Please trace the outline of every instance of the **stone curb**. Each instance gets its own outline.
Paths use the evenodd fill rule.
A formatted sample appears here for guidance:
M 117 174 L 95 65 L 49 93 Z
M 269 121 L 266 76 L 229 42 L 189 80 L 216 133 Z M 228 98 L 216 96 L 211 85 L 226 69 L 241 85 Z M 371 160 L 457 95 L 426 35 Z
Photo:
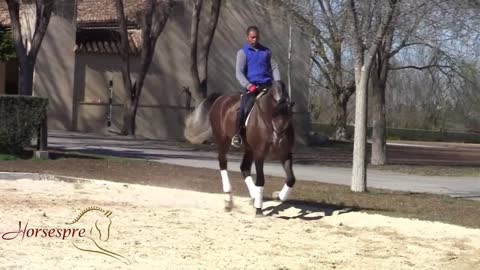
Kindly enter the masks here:
M 24 179 L 30 179 L 38 181 L 59 181 L 71 183 L 91 183 L 99 181 L 108 181 L 106 180 L 101 180 L 91 179 L 76 177 L 57 175 L 38 173 L 28 173 L 6 172 L 0 172 L 0 180 L 10 180 L 12 181 Z

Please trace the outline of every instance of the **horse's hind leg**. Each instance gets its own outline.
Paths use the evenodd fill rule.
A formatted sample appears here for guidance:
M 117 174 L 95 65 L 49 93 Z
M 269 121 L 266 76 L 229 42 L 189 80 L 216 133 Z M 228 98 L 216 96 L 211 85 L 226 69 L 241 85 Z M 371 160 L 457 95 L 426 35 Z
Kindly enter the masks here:
M 255 162 L 256 174 L 256 180 L 255 185 L 253 190 L 254 206 L 256 209 L 256 216 L 263 216 L 262 210 L 263 202 L 263 193 L 265 180 L 264 179 L 264 174 L 263 169 L 264 161 L 262 160 L 256 160 Z
M 293 171 L 292 166 L 293 160 L 291 152 L 286 159 L 282 161 L 282 164 L 286 174 L 287 180 L 286 178 L 285 184 L 281 191 L 279 192 L 277 191 L 273 193 L 272 197 L 281 201 L 286 201 L 291 193 L 296 180 Z
M 247 150 L 244 154 L 242 162 L 240 168 L 243 176 L 245 180 L 245 183 L 249 192 L 250 196 L 250 197 L 253 201 L 254 198 L 254 193 L 255 185 L 251 176 L 251 168 L 253 161 L 253 156 L 252 152 Z
M 231 211 L 233 207 L 232 188 L 227 169 L 227 159 L 226 155 L 228 151 L 229 144 L 228 139 L 227 141 L 222 143 L 222 145 L 218 145 L 219 148 L 218 153 L 218 159 L 221 173 L 223 190 L 226 195 L 225 204 L 225 210 L 227 211 Z

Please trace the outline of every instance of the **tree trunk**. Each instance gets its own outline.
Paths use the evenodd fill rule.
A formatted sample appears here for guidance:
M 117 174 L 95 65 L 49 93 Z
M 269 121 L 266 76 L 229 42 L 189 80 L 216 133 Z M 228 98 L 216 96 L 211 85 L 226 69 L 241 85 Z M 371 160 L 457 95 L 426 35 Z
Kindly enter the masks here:
M 369 66 L 362 66 L 358 76 L 356 75 L 356 93 L 355 119 L 354 145 L 351 190 L 355 192 L 365 192 L 367 185 L 367 178 L 366 169 L 367 165 L 366 158 L 366 144 L 367 122 L 367 105 L 368 99 L 367 90 L 369 75 Z
M 198 74 L 199 78 L 201 95 L 206 98 L 208 89 L 207 78 L 208 80 L 208 62 L 209 54 L 214 35 L 216 31 L 217 26 L 220 13 L 220 9 L 222 1 L 220 0 L 207 0 L 208 6 L 207 5 L 208 14 L 206 22 L 206 30 L 202 40 L 198 49 Z
M 337 140 L 346 140 L 349 138 L 347 128 L 347 102 L 341 100 L 341 98 L 334 95 L 334 102 L 336 111 L 335 120 L 335 137 L 333 137 Z
M 292 63 L 291 65 L 292 59 L 292 25 L 290 15 L 289 17 L 289 25 L 288 44 L 288 48 L 287 67 L 287 71 L 288 89 L 288 93 L 291 100 L 292 98 L 292 93 L 291 74 L 291 69 Z
M 29 25 L 21 25 L 20 18 L 20 2 L 13 0 L 6 0 L 11 21 L 11 26 L 16 49 L 17 56 L 19 60 L 19 87 L 18 92 L 22 95 L 33 95 L 33 77 L 36 58 L 47 29 L 53 9 L 53 0 L 41 0 L 35 1 L 35 23 L 30 27 L 35 27 L 28 32 Z M 28 5 L 33 5 L 32 1 L 22 3 L 24 9 L 29 8 Z M 33 16 L 31 11 L 24 14 L 24 16 Z M 34 18 L 26 18 L 24 22 L 30 22 Z M 26 33 L 21 33 L 23 28 Z M 25 37 L 26 42 L 23 41 Z
M 20 62 L 19 77 L 19 85 L 18 94 L 31 96 L 33 93 L 33 82 L 34 68 L 35 62 L 30 59 L 28 58 L 30 57 L 25 57 L 24 61 Z
M 129 98 L 126 102 L 124 106 L 123 113 L 123 123 L 121 133 L 123 135 L 134 135 L 135 125 L 134 117 L 135 119 L 134 111 L 134 107 L 131 100 Z
M 374 66 L 371 74 L 372 90 L 372 141 L 371 164 L 376 165 L 384 165 L 387 163 L 386 142 L 386 123 L 385 100 L 385 95 L 387 76 L 387 69 L 388 71 L 387 63 L 380 61 L 380 64 Z
M 190 74 L 192 81 L 192 95 L 194 99 L 196 106 L 206 97 L 205 93 L 202 93 L 201 84 L 199 76 L 197 61 L 198 36 L 201 8 L 204 0 L 194 0 L 194 5 L 193 9 L 191 30 L 190 37 Z
M 367 182 L 366 142 L 367 124 L 367 105 L 368 99 L 367 90 L 370 70 L 375 56 L 378 51 L 379 45 L 385 37 L 387 30 L 390 25 L 397 6 L 397 0 L 389 0 L 389 6 L 385 20 L 381 20 L 378 27 L 373 41 L 368 49 L 364 47 L 365 41 L 362 36 L 362 31 L 359 24 L 357 10 L 355 6 L 355 1 L 351 0 L 349 10 L 352 17 L 353 29 L 353 41 L 355 64 L 356 103 L 354 144 L 353 159 L 351 190 L 355 192 L 366 192 Z M 364 26 L 369 26 L 369 24 L 364 24 Z

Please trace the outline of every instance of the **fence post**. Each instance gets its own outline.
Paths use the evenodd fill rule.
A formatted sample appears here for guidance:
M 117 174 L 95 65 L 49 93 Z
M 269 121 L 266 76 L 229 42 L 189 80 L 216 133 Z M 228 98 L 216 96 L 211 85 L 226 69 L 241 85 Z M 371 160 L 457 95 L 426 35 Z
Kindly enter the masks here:
M 44 114 L 44 118 L 43 116 L 38 128 L 37 139 L 37 151 L 35 151 L 35 157 L 38 158 L 43 159 L 47 159 L 49 158 L 48 147 L 48 125 L 47 114 L 45 110 Z

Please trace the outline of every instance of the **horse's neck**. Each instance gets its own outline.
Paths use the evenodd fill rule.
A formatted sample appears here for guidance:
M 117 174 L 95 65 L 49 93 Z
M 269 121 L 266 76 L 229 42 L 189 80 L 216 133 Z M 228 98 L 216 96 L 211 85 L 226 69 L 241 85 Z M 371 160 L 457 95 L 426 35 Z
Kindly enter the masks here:
M 272 111 L 274 106 L 273 94 L 269 92 L 268 92 L 265 94 L 258 100 L 257 101 L 260 105 L 262 108 L 262 109 L 264 112 L 269 111 L 271 112 Z

